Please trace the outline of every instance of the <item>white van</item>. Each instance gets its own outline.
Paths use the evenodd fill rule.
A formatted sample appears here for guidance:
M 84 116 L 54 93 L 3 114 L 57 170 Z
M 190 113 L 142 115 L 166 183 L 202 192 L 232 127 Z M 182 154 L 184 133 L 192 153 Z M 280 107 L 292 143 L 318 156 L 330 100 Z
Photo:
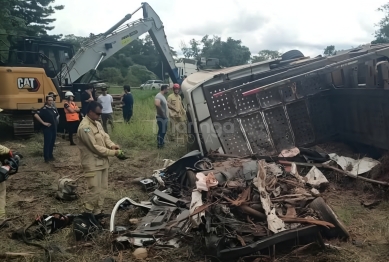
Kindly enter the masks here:
M 147 90 L 156 89 L 160 89 L 160 87 L 163 83 L 164 84 L 162 80 L 148 80 L 148 81 L 140 86 L 141 89 Z

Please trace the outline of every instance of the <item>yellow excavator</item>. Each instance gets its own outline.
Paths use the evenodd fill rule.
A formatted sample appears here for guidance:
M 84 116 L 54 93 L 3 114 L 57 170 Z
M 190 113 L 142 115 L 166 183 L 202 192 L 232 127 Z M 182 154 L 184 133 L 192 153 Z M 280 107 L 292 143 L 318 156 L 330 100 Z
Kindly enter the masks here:
M 81 94 L 94 80 L 93 84 L 104 81 L 94 81 L 97 68 L 101 62 L 107 59 L 126 46 L 143 34 L 149 32 L 168 72 L 170 77 L 174 83 L 179 83 L 178 69 L 170 52 L 170 48 L 166 38 L 162 21 L 152 8 L 146 3 L 142 3 L 141 7 L 126 16 L 104 33 L 95 36 L 84 43 L 78 52 L 74 53 L 72 45 L 59 41 L 44 41 L 38 38 L 28 37 L 22 38 L 9 47 L 9 53 L 7 58 L 0 57 L 0 108 L 4 109 L 3 113 L 12 118 L 15 136 L 24 136 L 34 133 L 34 122 L 32 112 L 44 105 L 45 96 L 52 92 L 59 95 L 56 104 L 60 114 L 59 131 L 63 130 L 65 118 L 63 109 L 64 101 L 64 94 L 68 91 L 72 91 L 75 95 L 75 101 L 79 107 Z M 143 9 L 143 18 L 125 24 L 139 9 Z

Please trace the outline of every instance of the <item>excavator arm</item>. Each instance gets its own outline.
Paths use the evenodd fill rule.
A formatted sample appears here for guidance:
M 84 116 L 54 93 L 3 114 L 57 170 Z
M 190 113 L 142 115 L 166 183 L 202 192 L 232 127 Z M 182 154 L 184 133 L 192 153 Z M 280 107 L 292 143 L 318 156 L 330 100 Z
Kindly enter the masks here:
M 58 75 L 61 85 L 65 85 L 74 82 L 88 83 L 91 79 L 87 79 L 86 74 L 92 70 L 96 70 L 100 63 L 113 55 L 142 35 L 148 31 L 158 51 L 162 57 L 163 63 L 168 68 L 169 74 L 173 82 L 178 82 L 178 72 L 173 58 L 170 52 L 170 47 L 167 41 L 162 22 L 159 17 L 151 7 L 146 3 L 142 3 L 142 6 L 132 13 L 127 15 L 107 31 L 86 42 L 65 66 L 62 67 Z M 140 9 L 143 9 L 143 18 L 127 24 L 123 24 L 127 21 Z

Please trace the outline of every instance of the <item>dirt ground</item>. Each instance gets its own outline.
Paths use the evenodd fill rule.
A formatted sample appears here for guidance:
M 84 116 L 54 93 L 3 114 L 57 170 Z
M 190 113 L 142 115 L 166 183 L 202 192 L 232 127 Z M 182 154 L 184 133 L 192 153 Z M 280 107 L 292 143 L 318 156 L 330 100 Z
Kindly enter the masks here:
M 47 164 L 43 163 L 40 136 L 30 140 L 6 142 L 1 143 L 24 154 L 24 160 L 19 172 L 7 181 L 7 212 L 9 217 L 18 217 L 11 221 L 11 227 L 0 231 L 0 261 L 42 261 L 43 250 L 34 246 L 30 246 L 10 238 L 12 232 L 33 222 L 36 215 L 49 214 L 55 212 L 64 213 L 82 213 L 82 193 L 84 186 L 82 177 L 79 181 L 79 191 L 81 195 L 81 199 L 73 202 L 62 202 L 55 199 L 58 178 L 63 177 L 77 178 L 81 176 L 78 147 L 74 146 L 69 146 L 67 141 L 59 138 L 55 150 L 56 163 Z M 335 240 L 328 242 L 334 247 L 323 250 L 311 247 L 303 251 L 288 255 L 278 254 L 274 261 L 353 261 L 357 262 L 384 261 L 389 261 L 389 204 L 386 199 L 386 192 L 384 188 L 376 187 L 334 174 L 326 173 L 331 180 L 331 184 L 323 196 L 347 227 L 352 237 L 349 242 L 342 242 Z M 134 178 L 151 176 L 153 170 L 162 167 L 162 159 L 169 158 L 175 160 L 181 155 L 185 153 L 185 148 L 169 148 L 162 150 L 150 150 L 146 151 L 128 150 L 129 159 L 123 161 L 113 158 L 110 171 L 109 190 L 105 204 L 105 212 L 109 214 L 116 201 L 123 197 L 128 196 L 137 201 L 148 200 L 148 196 L 141 187 L 131 182 Z M 92 246 L 82 247 L 80 243 L 75 242 L 70 227 L 48 237 L 42 244 L 47 245 L 52 252 L 52 261 L 96 262 L 108 257 L 112 257 L 119 261 L 134 261 L 131 250 L 119 252 L 114 252 L 110 243 L 111 239 L 108 232 L 93 241 Z M 149 250 L 149 256 L 148 261 L 211 261 L 211 258 L 204 257 L 200 239 L 195 239 L 196 242 L 177 250 Z M 371 209 L 366 208 L 360 204 L 362 200 L 383 199 L 379 205 Z M 31 252 L 33 254 L 19 258 L 1 258 L 5 252 L 23 253 Z M 129 214 L 121 211 L 117 216 L 123 223 L 128 221 Z M 352 151 L 343 153 L 351 157 Z M 253 257 L 244 261 L 254 261 Z M 326 150 L 334 149 L 327 146 Z

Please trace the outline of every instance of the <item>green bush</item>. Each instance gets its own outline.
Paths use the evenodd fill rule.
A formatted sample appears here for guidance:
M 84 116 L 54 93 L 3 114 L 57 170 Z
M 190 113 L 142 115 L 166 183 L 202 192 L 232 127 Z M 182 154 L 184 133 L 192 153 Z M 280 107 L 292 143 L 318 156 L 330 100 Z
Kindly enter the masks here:
M 99 72 L 99 77 L 111 83 L 116 83 L 120 84 L 123 83 L 123 77 L 119 69 L 112 67 L 108 67 L 106 68 L 105 68 Z
M 148 70 L 145 66 L 137 65 L 132 65 L 126 69 L 122 67 L 118 68 L 114 67 L 106 67 L 99 71 L 99 77 L 105 80 L 110 83 L 120 85 L 127 84 L 138 87 L 145 82 L 152 79 L 158 79 L 158 77 L 152 72 Z M 124 59 L 126 58 L 121 58 Z

